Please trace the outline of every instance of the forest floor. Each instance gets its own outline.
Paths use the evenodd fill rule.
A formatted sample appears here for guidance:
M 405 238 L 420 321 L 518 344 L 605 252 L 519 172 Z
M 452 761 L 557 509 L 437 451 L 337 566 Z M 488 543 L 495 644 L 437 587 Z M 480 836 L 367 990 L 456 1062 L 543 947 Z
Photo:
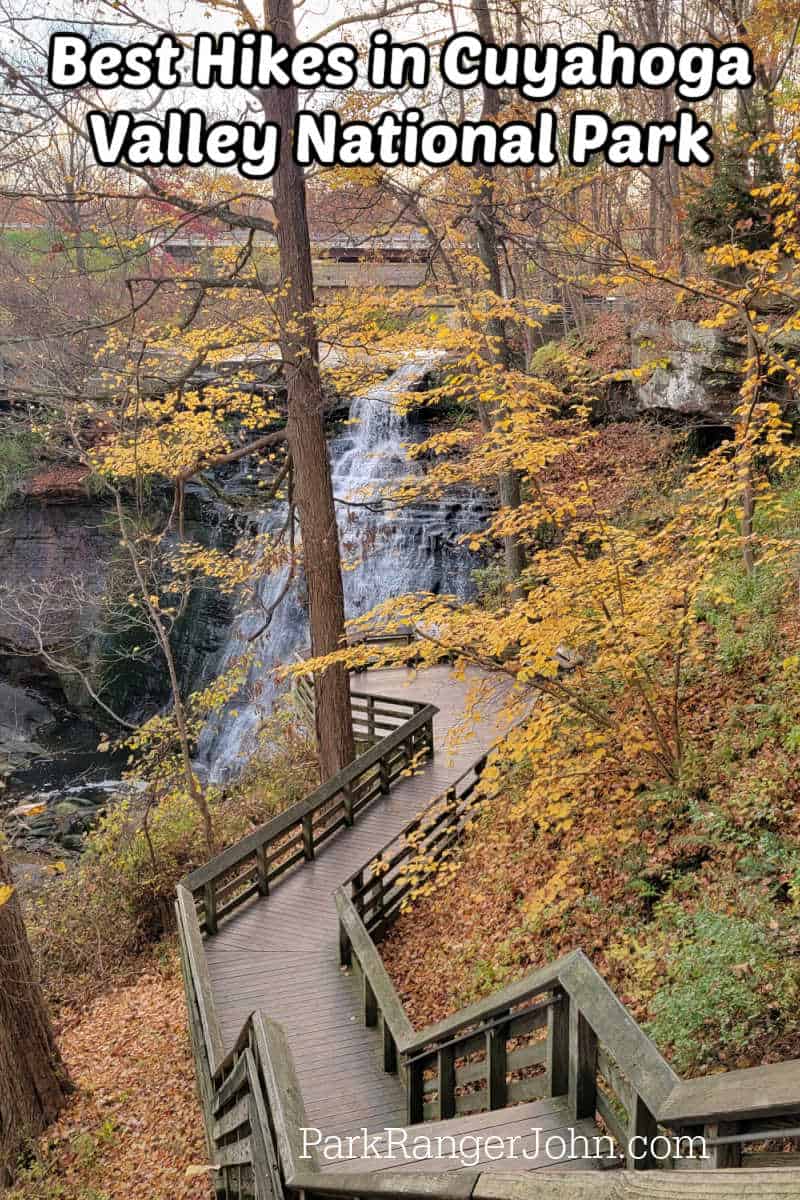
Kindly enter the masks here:
M 794 566 L 786 577 L 763 565 L 750 580 L 733 560 L 720 579 L 732 602 L 722 610 L 710 604 L 696 615 L 705 644 L 702 666 L 687 672 L 682 702 L 686 747 L 684 777 L 676 784 L 636 784 L 625 764 L 588 779 L 569 745 L 562 746 L 564 766 L 576 779 L 567 819 L 553 826 L 544 818 L 534 776 L 521 765 L 504 773 L 505 785 L 478 817 L 436 889 L 402 914 L 381 947 L 386 965 L 416 1026 L 420 1029 L 575 948 L 583 949 L 679 1071 L 687 1075 L 800 1057 L 800 841 L 796 819 L 800 804 L 800 622 Z M 679 437 L 618 424 L 603 430 L 588 451 L 588 471 L 601 485 L 611 517 L 630 528 L 656 529 L 674 507 L 688 459 Z M 783 535 L 796 539 L 800 490 L 797 480 L 786 485 Z
M 166 942 L 144 967 L 135 982 L 110 990 L 78 1014 L 62 1013 L 57 1037 L 76 1090 L 61 1116 L 37 1144 L 34 1156 L 8 1195 L 8 1200 L 208 1200 L 209 1176 L 201 1115 L 197 1099 L 187 1026 L 185 1000 L 175 946 Z

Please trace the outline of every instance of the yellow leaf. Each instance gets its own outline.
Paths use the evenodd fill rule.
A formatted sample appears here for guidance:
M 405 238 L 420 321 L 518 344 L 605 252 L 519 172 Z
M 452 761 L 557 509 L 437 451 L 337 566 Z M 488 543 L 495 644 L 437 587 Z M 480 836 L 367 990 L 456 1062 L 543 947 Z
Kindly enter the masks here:
M 0 907 L 6 904 L 13 894 L 15 889 L 10 885 L 0 885 Z

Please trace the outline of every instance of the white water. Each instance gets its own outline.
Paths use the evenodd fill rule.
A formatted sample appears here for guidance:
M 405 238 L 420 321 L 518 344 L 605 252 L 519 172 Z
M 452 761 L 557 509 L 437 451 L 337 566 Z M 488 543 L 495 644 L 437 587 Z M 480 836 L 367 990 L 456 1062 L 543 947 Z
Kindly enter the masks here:
M 467 595 L 471 587 L 471 558 L 457 538 L 482 523 L 481 502 L 468 498 L 421 504 L 402 510 L 375 510 L 363 504 L 377 501 L 392 481 L 422 469 L 407 459 L 402 445 L 413 440 L 413 425 L 396 407 L 396 393 L 412 390 L 431 367 L 431 359 L 409 362 L 397 370 L 386 382 L 352 401 L 348 430 L 330 444 L 330 455 L 343 561 L 354 566 L 343 574 L 347 618 L 361 615 L 386 599 L 414 591 Z M 273 670 L 308 645 L 307 620 L 302 604 L 302 584 L 292 586 L 277 609 L 265 634 L 252 644 L 246 638 L 260 628 L 264 616 L 286 583 L 285 571 L 263 579 L 258 592 L 263 611 L 244 614 L 235 623 L 219 669 L 223 670 L 247 651 L 256 651 L 242 696 L 210 721 L 200 738 L 198 764 L 214 782 L 234 776 L 254 750 L 258 728 L 272 707 L 276 692 Z M 259 532 L 273 532 L 281 527 L 286 513 L 274 507 L 265 511 L 258 523 Z

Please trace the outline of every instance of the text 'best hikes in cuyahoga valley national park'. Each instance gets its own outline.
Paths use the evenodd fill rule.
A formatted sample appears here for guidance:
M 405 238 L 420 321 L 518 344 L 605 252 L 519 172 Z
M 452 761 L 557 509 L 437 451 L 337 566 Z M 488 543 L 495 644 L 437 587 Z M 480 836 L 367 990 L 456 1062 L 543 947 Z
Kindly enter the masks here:
M 14 1200 L 800 1200 L 800 0 L 317 0 L 0 0 L 0 1195 Z

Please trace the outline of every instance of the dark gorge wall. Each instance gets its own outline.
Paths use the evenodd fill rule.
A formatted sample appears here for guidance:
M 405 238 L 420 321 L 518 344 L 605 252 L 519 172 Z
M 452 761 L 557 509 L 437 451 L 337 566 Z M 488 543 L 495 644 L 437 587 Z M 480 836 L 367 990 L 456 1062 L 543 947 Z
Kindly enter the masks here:
M 120 544 L 115 515 L 104 499 L 91 499 L 80 484 L 70 490 L 24 487 L 0 513 L 0 553 L 4 567 L 0 592 L 0 774 L 7 775 L 40 759 L 63 759 L 66 772 L 74 756 L 94 751 L 101 729 L 117 733 L 121 729 L 94 701 L 84 680 L 72 667 L 79 666 L 91 686 L 114 712 L 131 721 L 146 716 L 168 701 L 167 675 L 148 629 L 134 618 L 126 597 L 137 590 L 130 565 Z M 230 605 L 211 585 L 196 586 L 172 637 L 181 682 L 189 690 L 207 679 L 231 621 Z M 226 534 L 212 507 L 192 497 L 187 533 L 205 544 Z

